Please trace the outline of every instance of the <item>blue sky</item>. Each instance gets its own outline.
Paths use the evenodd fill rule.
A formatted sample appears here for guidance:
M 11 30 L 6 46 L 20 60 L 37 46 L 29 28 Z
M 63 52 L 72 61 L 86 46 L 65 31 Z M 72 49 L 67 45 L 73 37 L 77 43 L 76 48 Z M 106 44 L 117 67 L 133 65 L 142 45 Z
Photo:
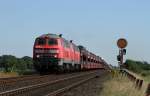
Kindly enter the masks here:
M 150 46 L 149 41 L 150 41 L 149 37 L 150 33 L 150 0 L 0 0 L 0 55 L 7 54 L 11 54 L 20 57 L 27 55 L 28 56 L 32 56 L 32 52 L 34 40 L 39 35 L 47 33 L 55 33 L 57 34 L 62 33 L 65 38 L 69 40 L 72 39 L 76 44 L 80 44 L 85 46 L 90 51 L 99 55 L 104 58 L 107 62 L 112 64 L 117 65 L 116 57 L 118 53 L 118 47 L 116 46 L 116 42 L 118 38 L 123 37 L 127 39 L 128 41 L 127 53 L 126 58 L 138 60 L 146 61 L 150 62 Z

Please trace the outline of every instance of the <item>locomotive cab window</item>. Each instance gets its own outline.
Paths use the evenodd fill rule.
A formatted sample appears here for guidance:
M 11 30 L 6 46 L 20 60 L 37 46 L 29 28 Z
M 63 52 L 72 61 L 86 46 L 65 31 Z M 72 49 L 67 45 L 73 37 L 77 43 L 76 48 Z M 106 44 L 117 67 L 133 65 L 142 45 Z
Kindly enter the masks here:
M 36 40 L 36 44 L 39 45 L 45 45 L 46 44 L 46 40 L 43 38 L 39 38 Z
M 48 40 L 48 44 L 51 45 L 58 45 L 58 43 L 57 39 L 51 38 L 49 39 Z

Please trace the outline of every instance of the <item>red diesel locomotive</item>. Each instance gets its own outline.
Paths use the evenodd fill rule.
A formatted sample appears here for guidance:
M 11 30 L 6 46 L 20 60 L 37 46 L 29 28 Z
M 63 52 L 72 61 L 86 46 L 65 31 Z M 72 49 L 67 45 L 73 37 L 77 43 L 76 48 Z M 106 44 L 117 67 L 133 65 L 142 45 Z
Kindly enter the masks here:
M 91 69 L 104 68 L 104 61 L 98 56 L 88 51 L 82 46 L 77 46 L 71 41 L 65 40 L 67 39 L 62 38 L 62 35 L 50 34 L 45 34 L 41 36 L 36 38 L 34 45 L 33 52 L 33 56 L 34 66 L 36 70 L 37 71 L 41 73 L 42 72 L 61 71 L 59 72 L 70 71 L 75 71 Z

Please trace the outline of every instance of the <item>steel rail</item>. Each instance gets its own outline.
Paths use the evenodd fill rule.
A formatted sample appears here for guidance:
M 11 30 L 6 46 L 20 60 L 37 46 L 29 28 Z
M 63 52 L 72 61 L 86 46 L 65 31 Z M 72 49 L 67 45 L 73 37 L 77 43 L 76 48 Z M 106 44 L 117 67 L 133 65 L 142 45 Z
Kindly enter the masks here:
M 28 79 L 26 80 L 33 79 L 41 78 L 49 75 L 40 76 L 36 75 L 37 76 L 32 75 L 34 76 L 23 76 L 10 78 L 5 79 L 7 78 L 3 79 L 5 78 L 1 79 L 0 80 L 0 84 L 3 84 L 16 82 L 21 80 Z
M 11 78 L 11 80 L 15 79 L 28 78 L 35 76 L 40 76 L 37 74 L 33 75 L 28 75 L 15 77 L 10 77 L 4 78 L 0 78 L 0 81 L 6 80 L 10 80 Z
M 32 83 L 33 81 L 35 85 L 35 82 L 39 81 L 40 82 L 39 80 L 43 80 L 42 79 L 50 77 L 52 75 L 45 75 L 43 76 L 36 76 L 24 78 L 15 80 L 16 79 L 12 80 L 13 79 L 8 80 L 4 81 L 6 80 L 0 82 L 0 93 L 3 92 L 14 89 L 15 88 L 23 87 L 32 84 L 30 85 L 34 85 Z
M 81 75 L 74 76 L 70 77 L 57 80 L 49 82 L 38 84 L 24 87 L 16 89 L 3 92 L 0 93 L 0 96 L 15 96 L 13 95 L 18 96 L 20 94 L 22 94 L 31 90 L 37 89 L 40 88 L 53 84 L 63 81 L 75 78 L 85 76 L 96 72 L 91 72 L 89 73 L 85 73 Z
M 78 82 L 72 84 L 63 88 L 62 88 L 50 93 L 47 95 L 45 96 L 56 96 L 63 93 L 63 92 L 67 92 L 66 91 L 75 87 L 86 82 L 91 79 L 95 78 L 97 76 L 92 76 L 90 77 L 85 79 Z

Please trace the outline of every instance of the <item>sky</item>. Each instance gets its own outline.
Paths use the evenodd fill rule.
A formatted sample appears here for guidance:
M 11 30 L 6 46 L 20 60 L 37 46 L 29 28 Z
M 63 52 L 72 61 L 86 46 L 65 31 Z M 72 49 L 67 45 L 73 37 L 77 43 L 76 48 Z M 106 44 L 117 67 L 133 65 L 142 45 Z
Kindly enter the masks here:
M 149 39 L 150 33 L 150 0 L 0 0 L 0 55 L 9 54 L 17 56 L 17 57 L 30 56 L 32 57 L 33 52 L 33 46 L 35 38 L 43 34 L 50 33 L 59 34 L 63 34 L 63 37 L 69 40 L 73 40 L 74 43 L 78 45 L 82 45 L 86 47 L 90 51 L 100 56 L 105 59 L 108 64 L 117 65 L 117 61 L 116 59 L 119 50 L 116 43 L 119 38 L 126 38 L 128 42 L 128 46 L 126 47 L 127 51 L 125 58 L 130 59 L 150 62 L 150 37 Z

